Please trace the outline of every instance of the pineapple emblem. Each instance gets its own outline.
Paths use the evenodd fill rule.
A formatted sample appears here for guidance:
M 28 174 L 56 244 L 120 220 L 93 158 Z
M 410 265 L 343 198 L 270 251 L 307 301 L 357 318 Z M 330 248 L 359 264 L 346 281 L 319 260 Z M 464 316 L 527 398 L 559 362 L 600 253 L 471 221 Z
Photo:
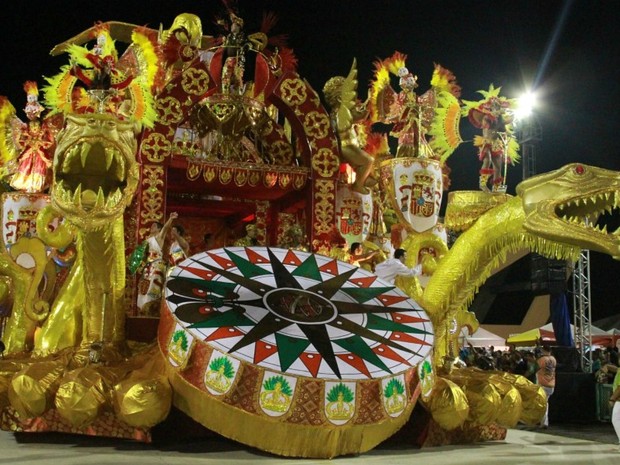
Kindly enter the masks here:
M 385 386 L 383 393 L 384 399 L 384 403 L 386 410 L 390 416 L 397 416 L 404 411 L 406 404 L 405 391 L 405 387 L 401 380 L 393 377 Z
M 426 358 L 418 367 L 418 376 L 420 381 L 422 398 L 426 399 L 431 395 L 435 381 L 435 375 L 433 371 L 431 362 Z
M 180 366 L 184 365 L 188 358 L 190 345 L 186 333 L 181 329 L 177 329 L 173 333 L 168 345 L 168 352 L 170 361 L 176 366 Z
M 204 381 L 206 386 L 211 389 L 220 394 L 225 393 L 231 386 L 236 373 L 235 369 L 231 361 L 226 356 L 220 356 L 222 357 L 213 358 L 210 362 L 208 370 L 206 371 Z
M 276 375 L 268 378 L 263 382 L 262 391 L 260 395 L 260 406 L 266 411 L 274 412 L 277 414 L 282 414 L 287 411 L 291 404 L 293 394 L 293 390 L 288 380 L 284 377 L 280 375 Z
M 344 424 L 353 417 L 354 411 L 354 405 L 355 395 L 352 389 L 343 383 L 336 383 L 329 391 L 326 397 L 327 402 L 326 407 L 326 414 L 329 420 L 337 424 Z

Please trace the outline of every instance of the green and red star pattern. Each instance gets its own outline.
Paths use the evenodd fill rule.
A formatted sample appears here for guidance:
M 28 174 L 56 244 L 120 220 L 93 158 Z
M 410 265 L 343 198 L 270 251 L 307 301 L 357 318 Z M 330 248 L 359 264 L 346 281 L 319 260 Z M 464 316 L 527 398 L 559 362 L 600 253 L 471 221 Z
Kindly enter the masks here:
M 265 247 L 229 247 L 201 253 L 188 258 L 173 270 L 166 284 L 167 308 L 186 331 L 220 351 L 261 367 L 290 375 L 329 379 L 368 379 L 395 375 L 418 365 L 431 351 L 433 343 L 432 325 L 423 310 L 401 290 L 384 282 L 368 271 L 326 256 L 299 251 Z

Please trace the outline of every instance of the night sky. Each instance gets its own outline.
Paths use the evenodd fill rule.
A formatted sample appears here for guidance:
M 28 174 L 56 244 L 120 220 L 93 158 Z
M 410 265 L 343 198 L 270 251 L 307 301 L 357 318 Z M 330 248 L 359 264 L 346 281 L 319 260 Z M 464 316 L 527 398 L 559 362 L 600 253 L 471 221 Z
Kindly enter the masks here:
M 407 65 L 410 71 L 418 75 L 421 91 L 428 89 L 434 61 L 453 71 L 463 89 L 462 98 L 479 101 L 478 90 L 487 90 L 490 83 L 502 87 L 502 95 L 515 98 L 525 90 L 535 88 L 541 103 L 536 114 L 542 128 L 542 141 L 537 148 L 537 172 L 550 171 L 570 162 L 579 162 L 620 170 L 620 154 L 618 106 L 620 102 L 620 43 L 616 32 L 620 19 L 620 9 L 617 1 L 495 0 L 425 0 L 338 0 L 276 1 L 242 0 L 237 3 L 247 32 L 257 31 L 263 11 L 273 11 L 281 18 L 272 33 L 285 33 L 299 60 L 299 72 L 319 92 L 326 80 L 335 75 L 346 75 L 355 56 L 358 64 L 361 97 L 366 98 L 366 85 L 372 77 L 372 61 L 389 57 L 397 50 L 408 55 Z M 22 85 L 25 80 L 36 80 L 43 84 L 42 75 L 53 76 L 66 61 L 65 57 L 49 57 L 51 48 L 89 27 L 96 21 L 116 20 L 157 28 L 161 23 L 166 29 L 178 13 L 189 12 L 201 17 L 205 35 L 220 33 L 212 20 L 224 11 L 220 0 L 91 2 L 61 1 L 3 1 L 0 10 L 0 95 L 8 96 L 22 119 L 25 100 Z M 592 253 L 592 308 L 596 318 L 620 312 L 619 262 Z M 463 143 L 448 161 L 452 171 L 452 190 L 476 189 L 479 166 L 472 143 Z M 522 167 L 518 165 L 508 171 L 509 192 L 513 192 L 522 175 Z M 474 131 L 465 120 L 461 123 L 462 139 L 471 140 Z

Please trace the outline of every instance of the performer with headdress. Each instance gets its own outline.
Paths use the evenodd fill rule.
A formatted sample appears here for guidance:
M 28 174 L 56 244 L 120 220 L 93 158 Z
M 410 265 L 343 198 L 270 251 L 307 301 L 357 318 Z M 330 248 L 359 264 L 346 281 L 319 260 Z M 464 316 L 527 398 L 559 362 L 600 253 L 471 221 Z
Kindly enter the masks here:
M 162 296 L 162 291 L 165 280 L 166 268 L 166 262 L 164 258 L 164 242 L 173 222 L 178 216 L 177 212 L 172 212 L 165 223 L 153 222 L 150 231 L 150 236 L 145 240 L 148 244 L 148 254 L 146 260 L 146 265 L 141 274 L 138 285 L 137 307 L 141 315 L 146 316 L 155 316 L 158 314 L 160 301 Z
M 27 102 L 24 111 L 28 119 L 28 123 L 24 123 L 15 116 L 15 110 L 5 97 L 0 105 L 1 111 L 7 116 L 1 118 L 5 133 L 3 149 L 18 154 L 16 169 L 9 184 L 14 189 L 30 193 L 41 192 L 49 187 L 51 162 L 55 145 L 55 140 L 54 136 L 58 129 L 54 127 L 49 120 L 41 121 L 40 117 L 45 108 L 38 101 L 39 93 L 37 83 L 33 81 L 27 81 L 24 85 L 24 89 L 27 95 Z M 7 158 L 12 158 L 9 154 Z
M 453 73 L 439 64 L 435 64 L 430 89 L 420 95 L 415 92 L 418 87 L 418 77 L 410 72 L 406 65 L 407 56 L 396 51 L 391 57 L 375 63 L 374 79 L 371 84 L 370 101 L 371 121 L 392 124 L 390 135 L 398 139 L 397 157 L 409 157 L 439 159 L 443 164 L 462 141 L 458 129 L 460 117 L 460 108 L 459 101 L 461 90 Z M 390 84 L 391 76 L 397 76 L 400 91 L 396 91 Z
M 134 77 L 121 72 L 117 67 L 118 55 L 112 38 L 109 32 L 109 26 L 104 23 L 97 23 L 92 31 L 96 42 L 92 49 L 89 51 L 84 47 L 72 45 L 68 51 L 74 61 L 71 72 L 89 89 L 95 89 L 106 90 L 113 89 L 120 90 L 126 88 Z
M 498 95 L 502 87 L 495 88 L 492 83 L 488 91 L 477 91 L 486 98 L 478 102 L 472 102 L 464 101 L 465 105 L 463 112 L 474 126 L 482 130 L 482 134 L 474 137 L 474 146 L 478 148 L 478 157 L 482 164 L 480 171 L 479 184 L 480 189 L 489 192 L 488 181 L 492 178 L 492 192 L 505 192 L 505 164 L 518 161 L 518 144 L 514 137 L 511 124 L 513 120 L 511 111 L 514 102 Z

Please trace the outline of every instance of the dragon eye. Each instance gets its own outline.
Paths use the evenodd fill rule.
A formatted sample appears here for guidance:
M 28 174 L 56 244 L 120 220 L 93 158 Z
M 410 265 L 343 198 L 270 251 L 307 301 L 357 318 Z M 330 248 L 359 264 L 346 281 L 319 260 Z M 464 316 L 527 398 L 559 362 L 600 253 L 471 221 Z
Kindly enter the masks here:
M 584 174 L 585 170 L 584 166 L 582 165 L 576 165 L 574 169 L 575 174 L 580 175 Z

